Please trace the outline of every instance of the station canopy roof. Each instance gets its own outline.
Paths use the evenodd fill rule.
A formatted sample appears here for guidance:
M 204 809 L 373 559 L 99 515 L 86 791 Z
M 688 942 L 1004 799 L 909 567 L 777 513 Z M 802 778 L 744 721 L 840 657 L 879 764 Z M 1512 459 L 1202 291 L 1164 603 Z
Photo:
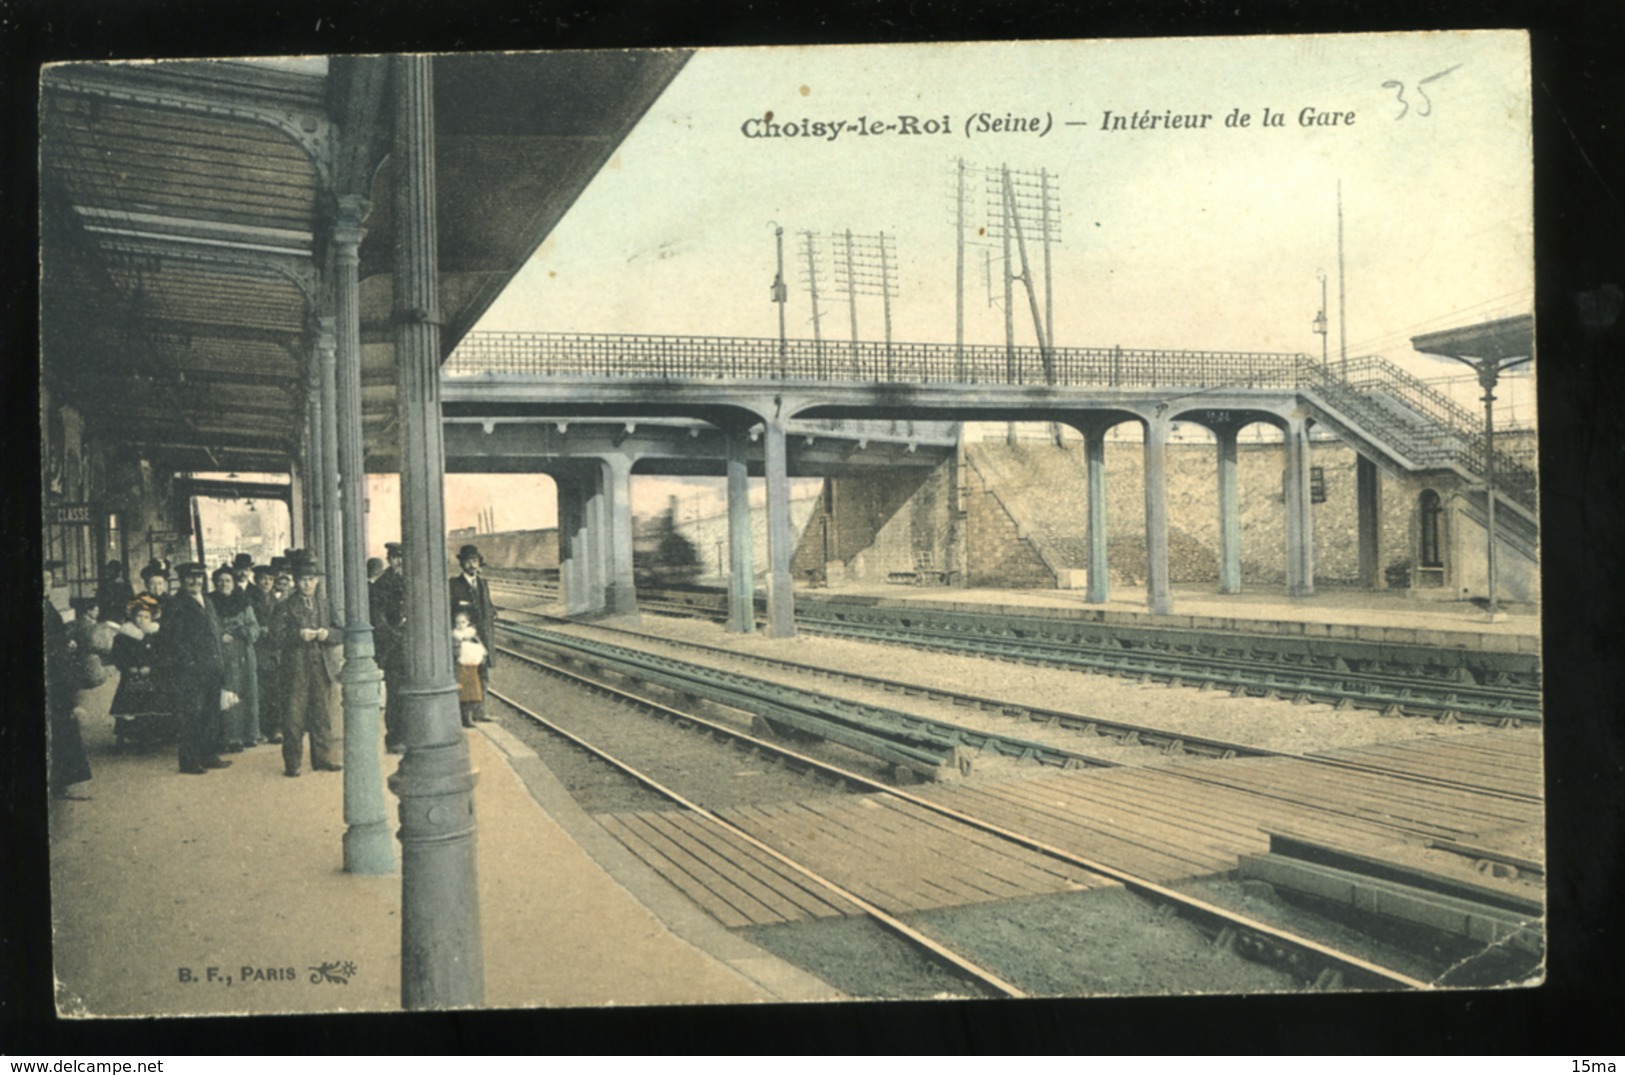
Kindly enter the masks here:
M 371 204 L 360 254 L 364 442 L 369 469 L 392 469 L 397 452 L 391 274 L 393 253 L 390 62 L 385 57 L 336 57 L 329 60 L 78 63 L 49 66 L 41 78 L 41 374 L 51 394 L 84 414 L 87 434 L 174 471 L 284 471 L 297 453 L 318 319 L 332 315 L 328 240 L 338 195 L 361 194 Z M 554 227 L 689 57 L 686 51 L 449 55 L 433 58 L 442 357 L 450 353 Z
M 1534 336 L 1533 316 L 1524 314 L 1478 324 L 1448 329 L 1412 337 L 1412 345 L 1419 352 L 1460 359 L 1486 359 L 1499 361 L 1532 356 Z

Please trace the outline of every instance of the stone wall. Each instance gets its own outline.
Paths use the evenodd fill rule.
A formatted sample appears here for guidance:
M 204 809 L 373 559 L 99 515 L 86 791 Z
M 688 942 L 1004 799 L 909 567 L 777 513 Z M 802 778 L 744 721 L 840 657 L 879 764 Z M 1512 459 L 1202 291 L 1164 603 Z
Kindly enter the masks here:
M 1011 516 L 1006 505 L 974 466 L 966 466 L 964 470 L 966 495 L 965 512 L 965 536 L 968 585 L 1016 588 L 1055 588 L 1057 579 L 1026 534 Z
M 448 541 L 447 550 L 448 565 L 455 571 L 457 551 L 465 544 L 474 544 L 479 550 L 487 565 L 497 569 L 518 568 L 545 570 L 559 568 L 559 553 L 558 532 L 556 528 L 539 529 L 452 536 Z
M 892 572 L 911 572 L 921 568 L 954 572 L 958 533 L 952 510 L 956 466 L 952 459 L 936 467 L 882 470 L 866 475 L 828 478 L 814 513 L 806 524 L 793 566 L 797 577 L 832 570 L 851 580 L 884 581 Z

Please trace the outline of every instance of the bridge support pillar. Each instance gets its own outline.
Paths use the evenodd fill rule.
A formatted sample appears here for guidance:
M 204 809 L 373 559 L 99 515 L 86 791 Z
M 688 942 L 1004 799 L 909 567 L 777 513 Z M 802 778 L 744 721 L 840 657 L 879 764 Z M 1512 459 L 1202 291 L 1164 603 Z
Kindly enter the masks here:
M 1356 474 L 1357 526 L 1359 580 L 1362 588 L 1373 590 L 1384 588 L 1385 581 L 1380 564 L 1381 503 L 1381 476 L 1374 462 L 1362 455 L 1357 455 Z
M 729 562 L 729 610 L 727 630 L 736 633 L 753 633 L 755 629 L 754 572 L 754 555 L 746 451 L 748 443 L 748 432 L 730 430 L 726 435 L 726 459 Z
M 767 497 L 769 575 L 767 598 L 768 635 L 775 638 L 793 637 L 795 633 L 793 592 L 790 566 L 792 546 L 786 440 L 782 423 L 765 419 L 763 436 Z
M 401 529 L 405 551 L 407 673 L 401 694 L 407 752 L 389 783 L 398 796 L 402 855 L 401 990 L 403 1007 L 410 1010 L 480 1006 L 484 999 L 474 789 L 477 777 L 462 726 L 452 658 L 444 502 L 444 450 L 441 406 L 432 57 L 394 57 L 394 143 L 391 157 L 396 176 L 393 318 L 397 359 L 401 462 Z
M 605 600 L 608 612 L 613 615 L 637 616 L 633 551 L 633 534 L 630 486 L 632 460 L 629 456 L 614 454 L 605 458 L 604 467 L 607 491 L 605 508 L 610 571 L 605 591 Z
M 1219 519 L 1219 593 L 1232 594 L 1241 592 L 1240 563 L 1241 532 L 1239 510 L 1239 494 L 1237 472 L 1238 428 L 1231 426 L 1214 427 L 1216 443 Z
M 1167 508 L 1166 448 L 1171 429 L 1171 421 L 1159 414 L 1145 421 L 1144 462 L 1145 519 L 1147 548 L 1147 609 L 1154 614 L 1169 614 L 1172 610 L 1169 571 Z
M 610 544 L 607 537 L 609 526 L 608 497 L 603 464 L 594 462 L 583 480 L 584 510 L 584 529 L 583 534 L 586 557 L 585 574 L 591 607 L 589 611 L 600 612 L 607 608 L 607 588 L 611 577 Z
M 1083 431 L 1087 464 L 1087 502 L 1088 566 L 1086 600 L 1092 603 L 1104 603 L 1110 596 L 1107 508 L 1107 491 L 1104 454 L 1106 427 L 1092 424 Z
M 588 481 L 581 474 L 555 474 L 558 499 L 560 554 L 560 575 L 566 616 L 579 616 L 597 610 L 597 603 L 592 586 L 591 553 L 587 524 Z M 602 590 L 597 590 L 597 597 L 602 597 Z
M 1310 454 L 1307 419 L 1293 418 L 1288 424 L 1285 440 L 1285 467 L 1284 490 L 1287 588 L 1290 597 L 1310 596 L 1314 593 L 1313 540 L 1310 476 Z

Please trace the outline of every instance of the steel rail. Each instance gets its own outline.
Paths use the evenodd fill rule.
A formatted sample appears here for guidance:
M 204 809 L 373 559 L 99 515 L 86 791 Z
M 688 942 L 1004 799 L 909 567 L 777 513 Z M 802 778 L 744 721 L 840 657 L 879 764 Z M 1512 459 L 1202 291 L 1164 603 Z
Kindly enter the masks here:
M 1008 757 L 1027 758 L 1062 768 L 1114 767 L 1119 763 L 1029 739 L 978 730 L 862 702 L 834 698 L 794 686 L 620 646 L 523 626 L 504 620 L 502 626 L 534 643 L 586 654 L 588 659 L 611 662 L 651 682 L 753 712 L 920 772 L 920 764 L 931 760 L 925 752 L 935 752 L 937 768 L 950 763 L 967 774 L 971 759 L 958 753 L 959 746 L 992 751 Z
M 593 690 L 611 693 L 807 765 L 942 816 L 1119 883 L 1133 891 L 1170 904 L 1205 921 L 1245 931 L 1349 973 L 1385 985 L 1417 990 L 1432 990 L 1433 984 L 1242 914 L 955 809 L 912 794 L 680 710 L 615 687 L 589 680 L 563 668 L 554 673 L 587 685 Z M 1013 997 L 1025 996 L 1017 987 L 965 960 L 917 930 L 772 848 L 758 839 L 540 716 L 502 693 L 492 690 L 491 694 L 533 720 L 600 757 L 682 805 L 854 903 L 883 924 L 976 977 Z M 503 652 L 553 671 L 556 667 L 503 646 Z
M 1269 650 L 1243 658 L 1156 646 L 1123 643 L 1116 635 L 1105 639 L 1003 638 L 978 623 L 959 631 L 950 626 L 932 627 L 913 622 L 897 623 L 853 621 L 815 606 L 797 608 L 797 625 L 810 632 L 924 648 L 934 648 L 1127 676 L 1149 677 L 1179 685 L 1189 681 L 1267 697 L 1272 693 L 1298 700 L 1377 710 L 1400 715 L 1453 719 L 1500 726 L 1541 721 L 1539 688 L 1479 686 L 1443 678 L 1357 671 L 1294 661 L 1295 655 Z M 645 598 L 639 603 L 647 611 L 671 615 L 718 618 L 721 610 L 694 603 Z M 909 614 L 909 621 L 931 618 L 930 612 Z M 860 613 L 873 618 L 878 610 L 866 606 Z
M 488 693 L 543 727 L 593 754 L 685 809 L 753 847 L 821 887 L 860 908 L 868 916 L 887 929 L 1008 998 L 1021 1000 L 1029 995 L 1009 981 L 953 951 L 948 946 L 787 855 L 664 784 L 560 726 L 493 688 Z M 644 706 L 667 712 L 680 719 L 704 725 L 715 734 L 720 733 L 870 787 L 884 788 L 876 782 L 699 717 L 619 689 L 593 683 L 597 690 L 608 690 Z M 549 669 L 555 674 L 578 680 L 584 678 L 504 647 L 506 653 Z
M 1504 693 L 1454 687 L 1448 691 L 1413 681 L 1393 691 L 1350 686 L 1368 678 L 1357 673 L 1326 671 L 1297 667 L 1277 670 L 1228 659 L 1128 651 L 1102 656 L 1072 647 L 1027 641 L 1014 642 L 995 638 L 970 637 L 914 627 L 907 628 L 800 620 L 797 626 L 812 633 L 1021 660 L 1128 675 L 1209 683 L 1237 690 L 1290 695 L 1295 698 L 1383 710 L 1424 710 L 1426 714 L 1493 724 L 1541 720 L 1539 708 L 1513 708 L 1511 699 Z
M 1286 759 L 1327 767 L 1401 779 L 1411 783 L 1527 803 L 1543 803 L 1543 796 L 1496 788 L 1442 776 L 1403 771 L 1361 761 L 1316 754 L 1303 754 L 1183 734 L 1165 729 L 1034 706 L 850 672 L 692 641 L 645 635 L 606 624 L 586 624 L 550 614 L 509 609 L 520 614 L 585 629 L 632 637 L 736 660 L 741 660 L 817 677 L 832 678 L 895 693 L 911 694 L 984 711 L 993 711 L 1008 717 L 1056 725 L 1081 734 L 1109 735 L 1122 744 L 1142 744 L 1166 754 L 1180 754 L 1224 760 L 1235 757 L 1265 757 Z M 1119 763 L 1045 744 L 1047 750 L 1062 758 L 1070 756 L 1086 767 L 1112 767 Z M 996 735 L 932 720 L 929 726 L 945 735 L 954 727 L 967 734 L 966 745 L 980 747 L 970 737 Z M 1057 764 L 1042 755 L 1034 755 L 1037 762 Z M 1010 756 L 1023 756 L 1021 752 L 1000 751 Z M 1170 770 L 1189 777 L 1183 770 Z

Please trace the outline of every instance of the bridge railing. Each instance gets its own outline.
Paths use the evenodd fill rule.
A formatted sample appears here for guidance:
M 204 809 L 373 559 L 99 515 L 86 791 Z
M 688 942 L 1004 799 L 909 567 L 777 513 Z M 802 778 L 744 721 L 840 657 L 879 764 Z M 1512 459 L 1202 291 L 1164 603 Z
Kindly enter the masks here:
M 1380 356 L 1364 356 L 1332 369 L 1302 353 L 1070 348 L 925 343 L 578 333 L 479 332 L 466 335 L 442 369 L 444 376 L 576 376 L 606 378 L 788 380 L 1150 388 L 1277 388 L 1314 390 L 1404 447 L 1423 466 L 1454 462 L 1479 475 L 1485 471 L 1485 441 L 1473 413 Z M 1527 463 L 1498 450 L 1495 461 L 1504 488 L 1519 501 L 1533 505 L 1535 477 Z
M 654 336 L 619 334 L 482 332 L 466 335 L 442 369 L 446 376 L 510 375 L 769 380 L 780 379 L 872 382 L 1067 385 L 1099 387 L 1295 387 L 1300 355 L 1287 353 L 1159 350 L 1111 348 L 1054 348 L 1047 356 L 1035 346 L 963 345 L 924 343 L 721 337 Z

